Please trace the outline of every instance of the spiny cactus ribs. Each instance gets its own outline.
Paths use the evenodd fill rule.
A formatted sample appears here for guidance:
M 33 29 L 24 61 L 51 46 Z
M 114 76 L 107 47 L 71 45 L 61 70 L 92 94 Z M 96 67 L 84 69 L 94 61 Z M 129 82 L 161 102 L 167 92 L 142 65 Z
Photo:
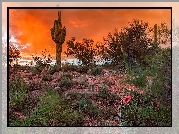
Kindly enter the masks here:
M 51 31 L 52 40 L 56 43 L 56 61 L 57 65 L 61 66 L 61 60 L 62 44 L 64 43 L 66 34 L 66 30 L 65 25 L 62 29 L 61 18 L 61 11 L 58 11 L 58 20 L 55 20 L 54 22 L 54 26 L 50 29 Z

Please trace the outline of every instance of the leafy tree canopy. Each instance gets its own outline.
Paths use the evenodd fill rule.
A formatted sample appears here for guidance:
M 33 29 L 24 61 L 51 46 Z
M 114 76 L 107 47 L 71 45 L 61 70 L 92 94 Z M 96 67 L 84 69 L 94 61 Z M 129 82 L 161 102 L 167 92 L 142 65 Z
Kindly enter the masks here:
M 12 65 L 13 61 L 16 61 L 17 64 L 18 58 L 21 58 L 19 49 L 12 44 L 10 44 L 9 47 L 9 64 Z
M 83 65 L 88 65 L 93 62 L 95 57 L 94 57 L 96 54 L 96 50 L 93 46 L 94 41 L 91 39 L 82 39 L 84 40 L 80 43 L 81 42 L 75 42 L 75 38 L 73 37 L 71 40 L 67 41 L 67 51 L 64 53 L 68 56 L 71 55 L 78 59 L 82 62 Z

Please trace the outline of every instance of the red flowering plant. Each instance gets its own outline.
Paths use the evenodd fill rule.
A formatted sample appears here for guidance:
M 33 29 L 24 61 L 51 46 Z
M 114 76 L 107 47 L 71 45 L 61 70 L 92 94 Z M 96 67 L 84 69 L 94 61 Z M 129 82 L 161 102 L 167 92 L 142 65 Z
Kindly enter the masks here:
M 124 103 L 122 104 L 126 104 L 129 103 L 132 97 L 129 95 L 125 96 L 124 95 L 122 102 Z
M 125 95 L 121 101 L 121 105 L 119 107 L 119 113 L 118 114 L 120 118 L 121 116 L 121 112 L 122 106 L 124 108 L 126 104 L 128 104 L 131 100 L 132 99 L 131 95 L 126 95 L 126 97 Z M 122 105 L 123 104 L 125 105 Z
M 121 119 L 120 121 L 119 126 L 123 126 L 122 112 L 122 110 L 125 106 L 127 104 L 130 102 L 132 98 L 131 95 L 126 95 L 126 97 L 125 95 L 121 101 L 121 105 L 119 106 L 119 110 L 118 114 Z M 123 104 L 125 105 L 122 105 Z

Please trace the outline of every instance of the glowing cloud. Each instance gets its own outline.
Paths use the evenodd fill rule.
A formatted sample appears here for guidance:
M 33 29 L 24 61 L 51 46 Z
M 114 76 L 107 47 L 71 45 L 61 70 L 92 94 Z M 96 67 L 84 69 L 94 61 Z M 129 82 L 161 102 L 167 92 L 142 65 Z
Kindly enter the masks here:
M 89 25 L 85 24 L 85 22 L 78 19 L 76 19 L 69 22 L 73 25 L 73 26 L 77 28 L 80 27 L 85 27 Z

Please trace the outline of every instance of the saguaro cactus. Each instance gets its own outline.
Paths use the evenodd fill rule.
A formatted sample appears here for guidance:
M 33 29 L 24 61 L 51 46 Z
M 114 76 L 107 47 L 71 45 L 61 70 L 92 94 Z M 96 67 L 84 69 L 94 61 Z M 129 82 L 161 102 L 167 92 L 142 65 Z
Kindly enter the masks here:
M 52 40 L 56 43 L 56 63 L 57 65 L 61 66 L 61 60 L 62 44 L 64 43 L 66 34 L 66 30 L 65 25 L 62 29 L 61 16 L 61 11 L 58 11 L 58 20 L 55 20 L 54 22 L 54 26 L 50 29 L 51 31 Z

